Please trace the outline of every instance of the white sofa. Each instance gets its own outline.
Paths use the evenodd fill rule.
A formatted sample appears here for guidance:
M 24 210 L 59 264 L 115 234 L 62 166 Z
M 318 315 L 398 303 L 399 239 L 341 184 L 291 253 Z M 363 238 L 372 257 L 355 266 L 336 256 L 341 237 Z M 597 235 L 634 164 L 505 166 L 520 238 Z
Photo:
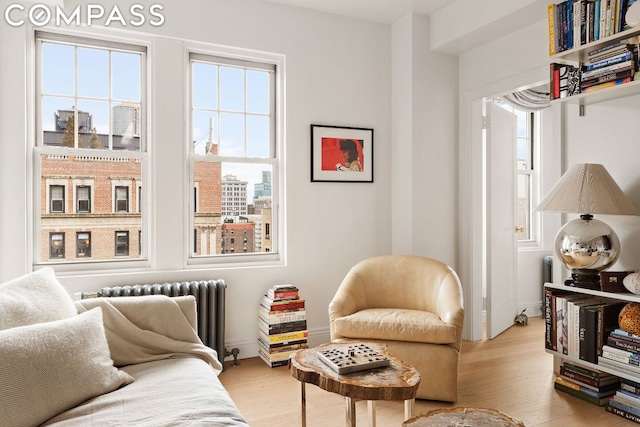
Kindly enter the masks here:
M 218 378 L 221 367 L 214 350 L 202 344 L 195 331 L 196 319 L 195 299 L 191 296 L 171 298 L 162 295 L 83 300 L 74 302 L 57 280 L 51 268 L 46 268 L 0 285 L 0 427 L 38 426 L 248 426 Z

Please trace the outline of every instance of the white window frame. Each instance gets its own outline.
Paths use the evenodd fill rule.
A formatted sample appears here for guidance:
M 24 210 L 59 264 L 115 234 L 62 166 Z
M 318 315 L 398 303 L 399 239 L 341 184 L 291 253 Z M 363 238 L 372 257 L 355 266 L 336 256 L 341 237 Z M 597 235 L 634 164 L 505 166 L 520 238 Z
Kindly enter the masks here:
M 193 126 L 191 113 L 192 105 L 191 58 L 202 59 L 218 58 L 222 63 L 231 64 L 237 59 L 243 66 L 248 62 L 255 62 L 262 65 L 269 64 L 275 68 L 272 80 L 274 97 L 270 107 L 274 116 L 271 132 L 271 158 L 261 159 L 260 163 L 270 164 L 272 168 L 272 222 L 277 221 L 276 234 L 272 238 L 275 251 L 244 254 L 216 254 L 194 257 L 191 250 L 194 246 L 194 216 L 193 197 L 189 197 L 189 213 L 184 235 L 189 239 L 185 243 L 187 256 L 185 268 L 228 267 L 274 265 L 282 265 L 286 263 L 286 254 L 285 237 L 286 233 L 285 210 L 285 169 L 284 158 L 285 146 L 284 121 L 284 93 L 285 59 L 284 55 L 218 46 L 187 43 L 185 53 L 185 74 L 188 80 L 186 95 L 186 120 L 187 124 L 185 150 L 188 164 L 185 168 L 185 192 L 190 195 L 195 185 L 193 172 L 195 161 L 246 163 L 254 163 L 251 159 L 219 156 L 193 154 L 192 133 Z
M 40 190 L 42 175 L 39 158 L 44 155 L 53 156 L 65 156 L 71 154 L 78 156 L 90 156 L 102 155 L 114 160 L 127 161 L 132 157 L 141 163 L 141 181 L 150 182 L 149 178 L 152 174 L 148 144 L 152 136 L 149 128 L 152 100 L 150 88 L 152 84 L 152 77 L 149 71 L 149 55 L 152 45 L 151 39 L 137 36 L 135 40 L 119 36 L 114 36 L 112 32 L 95 30 L 88 34 L 83 31 L 62 30 L 48 27 L 45 31 L 35 30 L 31 39 L 34 46 L 33 113 L 35 134 L 33 139 L 32 198 L 32 231 L 30 232 L 32 244 L 32 264 L 36 267 L 51 265 L 61 272 L 82 272 L 102 270 L 121 270 L 126 267 L 129 271 L 149 271 L 152 266 L 147 249 L 153 245 L 150 230 L 154 230 L 153 223 L 154 217 L 150 215 L 151 197 L 147 197 L 145 208 L 141 214 L 142 235 L 147 236 L 145 241 L 141 242 L 142 254 L 139 258 L 120 259 L 116 258 L 105 260 L 83 259 L 79 261 L 67 260 L 63 263 L 41 258 L 41 243 L 39 230 L 41 229 L 41 209 Z M 140 151 L 116 151 L 109 149 L 100 150 L 83 148 L 51 147 L 44 146 L 41 111 L 41 102 L 42 90 L 41 86 L 42 74 L 40 63 L 42 56 L 42 42 L 52 42 L 92 48 L 102 48 L 136 52 L 142 55 L 140 72 L 141 78 L 141 108 L 143 112 L 141 120 Z M 92 212 L 94 212 L 94 205 L 95 194 L 92 186 Z M 49 195 L 47 190 L 46 201 L 49 207 Z M 109 127 L 114 126 L 110 116 Z M 75 195 L 73 213 L 75 211 Z

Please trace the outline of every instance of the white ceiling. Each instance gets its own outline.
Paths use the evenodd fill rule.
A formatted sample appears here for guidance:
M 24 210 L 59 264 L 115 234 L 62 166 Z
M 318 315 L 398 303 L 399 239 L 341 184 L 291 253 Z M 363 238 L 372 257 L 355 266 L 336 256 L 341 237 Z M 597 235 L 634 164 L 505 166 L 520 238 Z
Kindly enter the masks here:
M 452 2 L 452 0 L 267 0 L 272 2 L 350 17 L 386 24 L 391 24 L 399 18 L 410 12 L 413 12 L 426 15 L 431 15 Z

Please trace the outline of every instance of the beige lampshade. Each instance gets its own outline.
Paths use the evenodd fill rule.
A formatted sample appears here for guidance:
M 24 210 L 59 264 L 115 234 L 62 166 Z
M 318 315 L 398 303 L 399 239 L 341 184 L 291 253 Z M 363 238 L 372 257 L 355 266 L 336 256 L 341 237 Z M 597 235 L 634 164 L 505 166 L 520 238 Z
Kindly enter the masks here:
M 576 164 L 569 169 L 535 208 L 540 211 L 546 211 L 585 214 L 639 215 L 637 210 L 613 179 L 602 164 Z

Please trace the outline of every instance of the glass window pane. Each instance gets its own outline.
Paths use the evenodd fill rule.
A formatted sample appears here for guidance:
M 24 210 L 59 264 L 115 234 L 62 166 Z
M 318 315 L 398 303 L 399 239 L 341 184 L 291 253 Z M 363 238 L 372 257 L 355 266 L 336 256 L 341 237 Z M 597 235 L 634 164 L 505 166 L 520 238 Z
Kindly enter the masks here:
M 43 97 L 41 101 L 41 115 L 40 119 L 43 132 L 43 145 L 48 146 L 60 146 L 63 133 L 66 127 L 68 117 L 73 111 L 74 99 L 54 97 Z
M 247 112 L 269 114 L 269 73 L 260 71 L 248 70 L 246 74 L 247 82 Z
M 42 92 L 48 94 L 54 94 L 72 96 L 75 94 L 75 58 L 74 47 L 50 43 L 42 43 Z
M 142 122 L 142 110 L 141 105 L 137 103 L 126 102 L 118 103 L 112 103 L 111 112 L 111 116 L 113 140 L 113 149 L 123 149 L 133 151 L 140 151 L 140 142 Z
M 245 93 L 244 88 L 245 84 L 244 79 L 244 70 L 238 68 L 224 67 L 220 67 L 220 108 L 224 110 L 233 111 L 244 111 L 245 107 Z
M 249 115 L 247 118 L 247 157 L 267 158 L 270 156 L 269 131 L 269 118 L 266 116 L 253 116 Z
M 529 147 L 528 140 L 520 138 L 518 138 L 516 142 L 517 146 L 517 170 L 527 170 L 529 165 L 528 158 L 529 160 Z
M 141 55 L 137 54 L 118 52 L 112 52 L 112 98 L 119 100 L 141 103 Z
M 77 52 L 78 58 L 78 95 L 84 97 L 90 97 L 107 98 L 109 86 L 108 83 L 109 75 L 108 58 L 109 54 L 108 51 L 99 49 L 78 48 Z
M 220 113 L 220 139 L 219 154 L 225 156 L 243 157 L 245 154 L 244 140 L 245 141 L 244 114 L 224 113 Z
M 519 110 L 514 109 L 513 113 L 517 116 L 517 137 L 522 138 L 528 138 L 528 122 L 527 118 L 529 113 Z
M 208 153 L 213 154 L 218 154 L 217 143 L 218 116 L 217 113 L 202 111 L 194 111 L 192 115 L 193 127 L 192 131 L 193 139 L 193 152 L 196 154 L 204 154 Z
M 530 191 L 530 176 L 528 175 L 519 174 L 517 178 L 517 194 L 516 217 L 516 235 L 518 240 L 530 240 L 530 214 L 531 210 Z
M 198 108 L 204 108 L 213 109 L 217 108 L 217 100 L 218 94 L 217 90 L 218 74 L 218 66 L 209 64 L 193 63 L 192 72 L 192 85 L 193 107 Z

